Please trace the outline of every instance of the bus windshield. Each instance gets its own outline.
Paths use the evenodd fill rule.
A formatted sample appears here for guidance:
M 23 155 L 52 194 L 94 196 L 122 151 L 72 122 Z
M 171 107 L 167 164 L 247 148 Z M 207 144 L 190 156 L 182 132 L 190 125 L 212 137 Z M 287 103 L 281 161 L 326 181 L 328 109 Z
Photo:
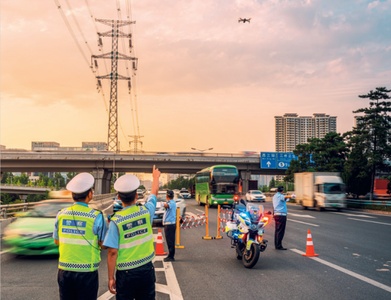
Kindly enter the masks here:
M 238 168 L 233 165 L 216 165 L 204 169 L 198 172 L 195 177 L 195 198 L 199 205 L 205 204 L 210 205 L 215 205 L 224 204 L 233 205 L 235 197 L 239 189 L 239 181 L 240 181 Z
M 238 173 L 237 169 L 231 168 L 217 168 L 219 169 L 214 169 L 212 173 L 212 182 L 217 183 L 237 183 Z

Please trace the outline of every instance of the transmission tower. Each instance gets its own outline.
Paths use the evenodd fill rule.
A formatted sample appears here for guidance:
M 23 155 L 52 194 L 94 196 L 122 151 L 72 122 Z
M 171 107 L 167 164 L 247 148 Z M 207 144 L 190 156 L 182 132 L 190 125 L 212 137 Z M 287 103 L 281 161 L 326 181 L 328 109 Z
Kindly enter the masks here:
M 141 140 L 142 136 L 143 138 L 144 136 L 137 135 L 133 135 L 131 136 L 130 136 L 133 140 L 129 142 L 129 146 L 131 149 L 131 145 L 133 142 L 134 146 L 133 151 L 135 153 L 139 152 L 140 149 L 142 152 L 142 148 L 143 142 Z M 140 148 L 137 146 L 140 145 Z
M 134 24 L 136 21 L 107 20 L 103 19 L 96 19 L 96 21 L 112 27 L 111 30 L 103 33 L 98 33 L 99 38 L 98 42 L 101 47 L 102 44 L 101 37 L 112 37 L 112 51 L 101 55 L 92 55 L 92 59 L 102 58 L 105 59 L 111 59 L 111 73 L 103 76 L 95 76 L 98 80 L 98 85 L 100 85 L 100 79 L 111 79 L 110 94 L 109 116 L 108 125 L 108 150 L 110 151 L 119 152 L 118 137 L 118 105 L 117 80 L 128 80 L 128 86 L 131 87 L 131 78 L 118 74 L 118 60 L 129 60 L 133 61 L 133 68 L 136 69 L 137 58 L 125 55 L 118 52 L 118 38 L 129 38 L 129 45 L 133 44 L 131 40 L 132 36 L 131 34 L 127 34 L 119 30 L 120 27 L 127 25 Z

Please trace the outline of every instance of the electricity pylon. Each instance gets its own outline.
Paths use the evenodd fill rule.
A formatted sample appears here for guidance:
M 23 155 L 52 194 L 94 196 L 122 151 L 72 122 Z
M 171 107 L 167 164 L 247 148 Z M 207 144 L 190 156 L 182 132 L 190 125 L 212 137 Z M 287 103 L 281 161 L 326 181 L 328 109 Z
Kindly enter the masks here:
M 109 26 L 111 25 L 111 30 L 103 33 L 98 33 L 99 38 L 99 42 L 101 45 L 101 41 L 100 37 L 112 37 L 112 51 L 101 55 L 92 55 L 92 59 L 100 58 L 107 59 L 111 59 L 111 73 L 103 76 L 96 76 L 97 80 L 104 79 L 111 79 L 109 114 L 108 127 L 108 150 L 110 151 L 119 152 L 118 137 L 118 105 L 117 80 L 128 80 L 128 87 L 132 86 L 130 82 L 131 78 L 118 74 L 118 60 L 129 60 L 133 61 L 133 68 L 136 69 L 137 58 L 125 55 L 118 52 L 118 38 L 130 38 L 130 45 L 132 44 L 131 40 L 132 36 L 131 34 L 127 34 L 119 30 L 120 27 L 135 23 L 135 21 L 108 20 L 102 19 L 97 19 L 95 20 Z
M 128 136 L 134 139 L 133 140 L 129 142 L 129 146 L 131 149 L 131 145 L 132 143 L 134 144 L 133 151 L 134 153 L 138 153 L 140 149 L 140 151 L 142 151 L 142 147 L 143 143 L 141 140 L 142 136 L 143 137 L 145 136 L 135 135 L 131 135 L 133 136 Z M 140 145 L 140 148 L 137 146 Z

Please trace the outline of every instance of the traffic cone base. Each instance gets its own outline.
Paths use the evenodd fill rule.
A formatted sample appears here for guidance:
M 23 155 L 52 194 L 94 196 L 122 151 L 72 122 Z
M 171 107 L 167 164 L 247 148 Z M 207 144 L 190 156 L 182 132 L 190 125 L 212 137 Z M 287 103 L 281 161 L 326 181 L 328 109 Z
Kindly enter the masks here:
M 312 237 L 310 230 L 308 230 L 307 234 L 306 249 L 306 253 L 301 255 L 311 257 L 316 257 L 319 255 L 315 253 Z
M 166 253 L 168 252 L 164 252 L 163 240 L 162 235 L 161 229 L 158 229 L 158 233 L 156 243 L 155 251 L 155 255 L 159 256 L 168 254 Z

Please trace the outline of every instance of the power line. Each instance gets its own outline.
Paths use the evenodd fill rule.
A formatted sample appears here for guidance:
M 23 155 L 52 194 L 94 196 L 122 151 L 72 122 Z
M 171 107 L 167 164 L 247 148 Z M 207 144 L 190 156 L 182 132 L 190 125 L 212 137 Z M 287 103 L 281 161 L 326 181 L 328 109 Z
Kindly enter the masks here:
M 128 82 L 128 86 L 129 90 L 131 111 L 132 117 L 133 127 L 136 135 L 135 139 L 135 143 L 136 147 L 140 144 L 142 147 L 142 143 L 139 142 L 141 138 L 139 127 L 138 116 L 137 98 L 136 85 L 136 76 L 135 72 L 137 69 L 137 60 L 133 62 L 133 67 L 132 65 L 133 72 L 130 76 L 129 71 L 128 63 L 125 61 L 127 76 L 132 78 L 132 80 Z M 133 36 L 131 23 L 129 25 L 128 30 L 130 36 L 129 43 L 129 51 L 131 54 L 133 49 L 132 36 Z M 132 19 L 131 12 L 131 8 L 130 1 L 127 1 L 126 10 L 126 18 L 131 21 Z M 117 0 L 117 9 L 118 17 L 121 21 L 122 17 L 122 13 L 119 0 Z M 122 40 L 122 48 L 125 53 L 126 48 L 124 40 Z M 128 143 L 131 144 L 131 142 Z
M 89 63 L 84 51 L 70 23 L 67 18 L 67 14 L 63 10 L 58 0 L 54 1 L 65 23 L 67 28 L 71 35 L 84 59 L 97 80 L 97 89 L 99 93 L 101 93 L 106 112 L 110 120 L 114 116 L 111 116 L 107 106 L 107 103 L 101 79 L 105 79 L 105 76 L 100 76 L 97 59 L 93 60 Z M 141 138 L 139 128 L 137 106 L 137 96 L 135 92 L 136 81 L 135 78 L 135 72 L 137 69 L 137 58 L 132 57 L 133 61 L 131 68 L 133 69 L 132 75 L 129 72 L 129 68 L 127 60 L 125 58 L 126 71 L 130 98 L 131 114 L 132 115 L 133 127 L 139 138 Z M 99 56 L 92 55 L 92 50 L 83 32 L 68 0 L 65 0 L 69 11 L 73 21 L 81 37 L 90 53 L 92 58 L 95 58 Z M 89 15 L 92 21 L 98 36 L 98 45 L 101 52 L 103 49 L 103 42 L 99 34 L 97 25 L 88 0 L 85 0 Z M 136 22 L 130 22 L 128 27 L 130 37 L 129 40 L 129 52 L 134 51 L 132 43 L 132 34 L 131 25 Z M 131 20 L 131 8 L 130 1 L 126 0 L 126 6 L 127 20 Z M 128 140 L 123 128 L 121 122 L 118 122 L 118 115 L 116 119 L 117 126 L 120 125 L 121 131 L 126 140 Z M 120 20 L 121 18 L 121 12 L 120 1 L 117 0 L 117 13 Z M 126 51 L 126 46 L 123 39 L 122 41 L 122 48 L 125 53 Z M 104 61 L 104 65 L 107 75 L 108 71 L 106 61 Z M 112 101 L 110 98 L 110 110 L 112 110 Z M 134 102 L 132 98 L 132 90 L 134 97 Z M 118 145 L 118 137 L 116 133 L 116 137 Z M 113 91 L 113 87 L 111 87 L 111 94 Z M 104 55 L 99 57 L 104 59 Z M 109 126 L 109 132 L 110 130 L 110 124 Z
M 76 36 L 73 31 L 71 26 L 66 17 L 65 13 L 64 13 L 60 4 L 58 0 L 54 0 L 55 3 L 60 12 L 61 15 L 70 33 L 75 42 L 78 49 L 79 50 L 88 66 L 89 68 L 90 66 L 89 62 L 88 60 L 84 53 L 84 52 L 79 44 L 78 40 L 77 40 Z
M 58 0 L 54 0 L 55 3 L 65 23 L 67 28 L 76 44 L 77 47 L 80 53 L 81 53 L 89 68 L 92 72 L 94 77 L 95 77 L 95 72 L 92 66 L 88 60 L 73 30 L 60 4 Z M 102 90 L 102 97 L 106 112 L 108 115 L 107 101 L 106 101 L 104 92 Z M 98 84 L 98 89 L 102 87 L 100 86 L 99 88 L 99 82 Z M 86 42 L 86 41 L 83 34 L 84 41 Z M 68 2 L 68 6 L 70 9 L 70 6 Z M 80 29 L 80 25 L 79 27 L 79 31 Z

